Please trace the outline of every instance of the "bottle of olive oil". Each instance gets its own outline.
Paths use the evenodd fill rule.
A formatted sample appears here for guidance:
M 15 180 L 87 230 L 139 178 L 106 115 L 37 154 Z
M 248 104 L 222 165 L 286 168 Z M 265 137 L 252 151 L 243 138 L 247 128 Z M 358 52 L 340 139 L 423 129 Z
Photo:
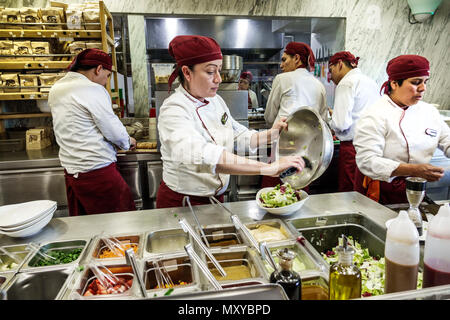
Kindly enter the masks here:
M 352 246 L 348 246 L 347 237 L 343 236 L 343 245 L 337 248 L 338 256 L 338 261 L 330 267 L 329 282 L 329 300 L 344 300 L 357 298 L 361 298 L 361 271 L 353 263 L 353 256 L 355 252 Z

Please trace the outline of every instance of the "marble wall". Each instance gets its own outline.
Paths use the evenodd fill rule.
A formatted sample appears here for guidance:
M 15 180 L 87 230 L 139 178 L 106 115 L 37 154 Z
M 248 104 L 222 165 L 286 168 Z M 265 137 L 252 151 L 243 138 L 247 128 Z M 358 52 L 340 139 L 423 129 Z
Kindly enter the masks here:
M 380 85 L 388 78 L 385 71 L 388 60 L 402 54 L 419 54 L 428 58 L 431 63 L 431 76 L 424 100 L 431 103 L 439 104 L 441 109 L 450 109 L 450 83 L 447 79 L 450 65 L 449 45 L 450 41 L 450 1 L 443 0 L 434 17 L 421 24 L 409 24 L 408 19 L 409 8 L 406 0 L 243 0 L 133 0 L 131 6 L 129 1 L 117 0 L 104 0 L 105 3 L 111 12 L 154 15 L 229 15 L 238 16 L 297 17 L 342 17 L 346 18 L 345 48 L 361 58 L 360 63 L 360 68 Z M 48 1 L 40 0 L 15 0 L 10 1 L 0 0 L 0 5 L 16 7 L 29 5 L 36 6 L 46 6 Z

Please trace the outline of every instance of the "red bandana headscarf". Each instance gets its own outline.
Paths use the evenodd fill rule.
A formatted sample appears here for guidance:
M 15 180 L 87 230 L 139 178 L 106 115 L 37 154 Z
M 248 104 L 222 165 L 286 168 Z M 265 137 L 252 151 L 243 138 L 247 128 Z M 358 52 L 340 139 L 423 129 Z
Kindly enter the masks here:
M 309 67 L 310 72 L 313 68 L 314 70 L 315 59 L 314 55 L 309 45 L 306 44 L 301 42 L 291 42 L 287 44 L 287 45 L 284 52 L 287 54 L 292 55 L 299 54 L 302 65 L 300 68 L 308 68 L 309 65 Z
M 353 67 L 357 67 L 359 59 L 361 59 L 359 57 L 355 57 L 353 54 L 348 51 L 342 51 L 336 53 L 331 57 L 329 61 L 329 65 L 331 65 L 335 64 L 340 60 L 344 61 L 348 61 Z
M 389 61 L 386 70 L 389 78 L 382 86 L 380 92 L 384 89 L 384 93 L 388 95 L 388 84 L 390 81 L 399 80 L 415 77 L 425 76 L 429 76 L 429 61 L 424 57 L 417 55 L 401 55 Z
M 221 49 L 217 42 L 213 39 L 208 37 L 192 35 L 184 35 L 180 36 L 176 36 L 169 44 L 169 54 L 175 58 L 177 66 L 171 75 L 168 82 L 169 86 L 169 92 L 171 89 L 171 85 L 178 75 L 178 71 L 183 65 L 190 66 L 197 64 L 219 59 L 222 59 Z
M 94 49 L 86 49 L 79 53 L 73 60 L 69 66 L 67 70 L 71 71 L 78 65 L 97 67 L 98 65 L 102 65 L 106 70 L 112 71 L 112 60 L 109 54 L 101 50 L 93 48 Z
M 246 72 L 242 72 L 240 76 L 241 79 L 245 79 L 249 81 L 250 82 L 252 81 L 253 77 L 252 73 L 249 71 L 244 71 Z

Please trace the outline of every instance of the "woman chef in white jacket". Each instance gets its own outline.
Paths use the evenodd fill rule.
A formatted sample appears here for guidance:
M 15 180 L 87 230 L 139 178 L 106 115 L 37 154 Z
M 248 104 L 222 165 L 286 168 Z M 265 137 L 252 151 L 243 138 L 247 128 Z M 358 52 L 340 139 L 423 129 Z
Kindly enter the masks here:
M 176 77 L 180 77 L 180 84 L 173 94 L 166 99 L 161 107 L 158 119 L 158 129 L 161 146 L 160 150 L 163 163 L 163 177 L 157 196 L 157 208 L 164 208 L 182 206 L 183 198 L 188 194 L 192 205 L 209 204 L 209 196 L 216 196 L 221 202 L 229 182 L 230 174 L 259 175 L 277 175 L 289 167 L 296 167 L 300 172 L 304 167 L 304 163 L 300 156 L 286 157 L 274 163 L 268 164 L 252 160 L 233 154 L 234 146 L 236 142 L 238 154 L 243 154 L 246 149 L 255 152 L 258 145 L 267 143 L 278 138 L 280 131 L 288 126 L 285 122 L 279 121 L 269 130 L 261 132 L 251 131 L 238 123 L 232 118 L 230 112 L 223 99 L 216 94 L 221 80 L 222 54 L 219 46 L 214 39 L 201 36 L 177 36 L 169 43 L 169 53 L 175 58 L 177 65 L 169 80 L 169 90 Z
M 435 107 L 427 103 L 421 101 L 426 90 L 426 84 L 429 78 L 429 63 L 426 58 L 416 55 L 401 55 L 389 61 L 387 68 L 388 80 L 383 85 L 385 95 L 372 105 L 367 108 L 356 125 L 353 143 L 356 149 L 356 160 L 358 168 L 355 177 L 355 190 L 360 192 L 383 204 L 407 203 L 405 177 L 410 176 L 420 177 L 430 181 L 438 181 L 444 174 L 444 169 L 428 164 L 438 146 L 450 158 L 450 130 Z

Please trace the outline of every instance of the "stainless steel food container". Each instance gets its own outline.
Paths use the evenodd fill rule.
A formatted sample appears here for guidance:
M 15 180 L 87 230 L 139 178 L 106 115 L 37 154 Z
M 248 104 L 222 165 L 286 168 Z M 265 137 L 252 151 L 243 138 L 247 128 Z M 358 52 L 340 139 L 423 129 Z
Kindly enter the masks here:
M 70 263 L 47 266 L 34 266 L 41 258 L 39 254 L 35 253 L 30 255 L 22 266 L 21 271 L 29 271 L 35 269 L 56 269 L 65 268 L 73 266 L 77 266 L 80 262 L 84 260 L 86 252 L 88 249 L 91 239 L 89 238 L 81 238 L 83 239 L 65 240 L 44 243 L 40 245 L 39 251 L 44 252 L 44 253 L 59 250 L 65 251 L 69 251 L 78 248 L 83 248 L 78 258 Z
M 21 272 L 14 275 L 14 276 L 3 289 L 6 291 L 7 299 L 12 300 L 57 300 L 61 298 L 66 289 L 66 285 L 73 273 L 73 266 L 69 267 L 56 269 L 46 268 L 38 270 L 36 269 L 25 272 Z
M 207 258 L 206 259 L 207 266 L 216 278 L 223 288 L 230 288 L 261 284 L 268 283 L 264 271 L 264 266 L 257 252 L 249 247 L 243 246 L 239 247 L 230 247 L 225 249 L 221 249 L 217 251 L 212 251 L 213 255 L 227 273 L 227 278 L 223 279 L 217 274 L 215 274 L 215 268 L 211 261 Z M 233 268 L 243 266 L 250 272 L 250 277 L 235 279 L 226 279 L 232 276 L 229 271 Z M 205 279 L 204 282 L 210 291 L 212 287 Z
M 104 264 L 124 264 L 126 260 L 126 256 L 120 256 L 113 258 L 100 258 L 102 251 L 108 248 L 103 240 L 99 237 L 96 237 L 92 240 L 86 255 L 86 263 L 92 260 Z M 120 241 L 125 241 L 131 244 L 134 244 L 138 246 L 138 248 L 135 254 L 136 259 L 141 259 L 143 254 L 144 238 L 143 234 L 115 234 L 109 235 L 114 237 Z
M 73 277 L 66 285 L 66 290 L 61 299 L 68 300 L 103 300 L 134 299 L 139 298 L 138 287 L 137 281 L 134 274 L 131 266 L 124 264 L 115 264 L 104 264 L 103 266 L 109 269 L 114 275 L 124 277 L 126 280 L 133 279 L 132 286 L 126 291 L 122 293 L 101 295 L 83 296 L 91 282 L 95 280 L 96 277 L 92 270 L 87 266 L 80 268 L 75 268 Z
M 30 252 L 26 247 L 26 245 L 12 245 L 8 246 L 2 246 L 3 249 L 9 252 L 14 254 L 16 257 L 20 259 L 20 263 L 17 263 L 17 266 L 14 267 L 9 269 L 4 270 L 0 270 L 0 272 L 18 272 L 29 256 Z M 14 262 L 14 260 L 7 255 L 3 253 L 0 250 L 0 259 L 3 263 L 4 264 L 8 264 L 12 262 Z M 0 266 L 2 265 L 0 262 Z
M 169 293 L 172 296 L 189 292 L 197 292 L 202 290 L 202 283 L 200 283 L 198 267 L 192 262 L 186 254 L 172 254 L 161 256 L 155 256 L 144 260 L 143 265 L 143 279 L 148 297 L 150 298 L 163 296 Z M 171 288 L 155 288 L 158 286 L 157 273 L 159 268 L 162 272 L 166 271 L 174 285 L 173 290 L 168 290 Z M 186 284 L 178 285 L 180 281 L 186 282 Z
M 264 225 L 272 227 L 280 230 L 282 234 L 287 238 L 283 240 L 266 241 L 267 244 L 281 244 L 286 242 L 290 240 L 295 240 L 297 237 L 297 233 L 292 231 L 294 230 L 288 227 L 284 221 L 280 219 L 267 219 L 269 220 L 264 220 L 256 222 L 250 223 L 245 223 L 245 225 L 249 230 L 251 232 L 259 227 L 259 226 Z M 248 241 L 248 239 L 243 235 L 241 229 L 240 232 L 247 245 L 252 245 Z
M 329 215 L 321 217 L 304 218 L 291 220 L 289 222 L 298 232 L 302 234 L 314 248 L 317 252 L 322 253 L 338 245 L 338 239 L 344 233 L 347 237 L 352 236 L 354 240 L 358 241 L 363 247 L 368 248 L 369 252 L 372 256 L 384 257 L 384 244 L 386 235 L 386 231 L 385 227 L 380 225 L 371 219 L 364 215 L 359 213 L 349 213 L 343 214 Z
M 203 227 L 203 231 L 209 244 L 209 247 L 211 250 L 216 249 L 221 249 L 229 247 L 237 246 L 241 246 L 245 244 L 244 240 L 240 232 L 236 228 L 233 224 L 215 224 Z M 196 227 L 196 230 L 203 242 L 207 245 L 200 231 Z
M 185 254 L 184 245 L 190 243 L 190 238 L 189 234 L 185 233 L 182 228 L 177 228 L 173 229 L 164 229 L 156 231 L 146 233 L 145 235 L 144 246 L 145 250 L 143 254 L 144 258 L 163 255 L 181 253 Z

